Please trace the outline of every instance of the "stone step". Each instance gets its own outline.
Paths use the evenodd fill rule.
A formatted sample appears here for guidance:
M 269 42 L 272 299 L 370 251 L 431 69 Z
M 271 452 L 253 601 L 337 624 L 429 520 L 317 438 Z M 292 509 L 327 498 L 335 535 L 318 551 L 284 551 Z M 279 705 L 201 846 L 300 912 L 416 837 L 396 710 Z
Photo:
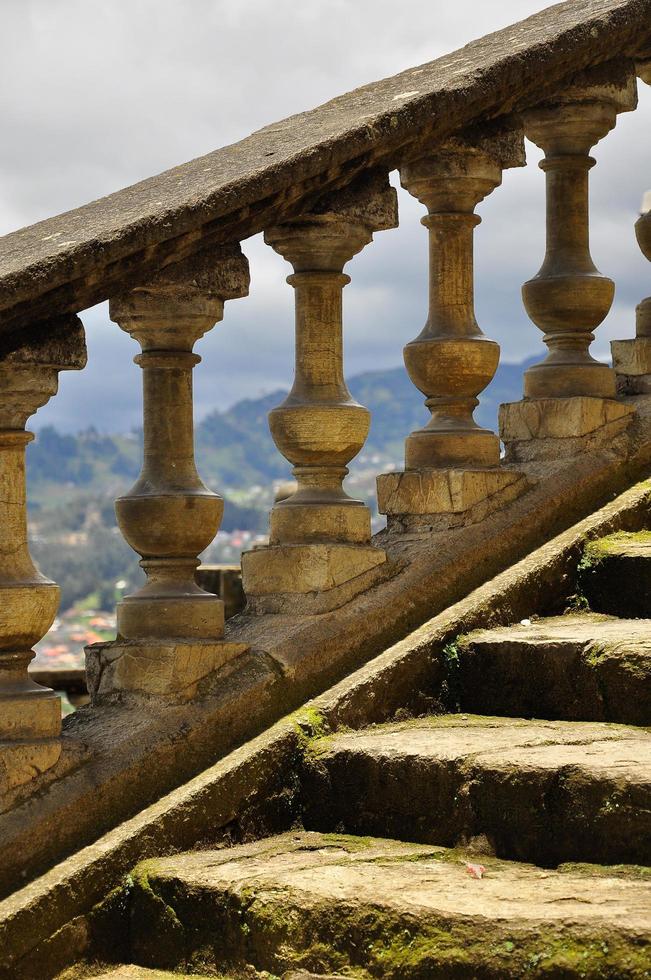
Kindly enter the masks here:
M 146 862 L 135 872 L 131 920 L 133 932 L 138 935 L 142 962 L 187 969 L 189 963 L 231 962 L 234 976 L 242 976 L 245 963 L 276 976 L 294 970 L 388 980 L 503 980 L 525 976 L 626 980 L 645 977 L 651 968 L 651 878 L 647 869 L 603 869 L 584 866 L 548 871 L 532 866 L 483 857 L 480 864 L 460 851 L 385 840 L 298 832 L 226 849 L 191 853 Z M 175 963 L 161 963 L 161 951 L 169 947 L 170 930 L 177 935 Z
M 578 613 L 535 620 L 527 625 L 516 625 L 471 633 L 459 640 L 448 659 L 451 689 L 463 710 L 484 714 L 558 719 L 617 722 L 651 726 L 651 619 L 618 619 L 593 613 Z
M 637 728 L 594 723 L 537 721 L 450 715 L 334 735 L 314 743 L 307 759 L 304 779 L 305 827 L 321 831 L 341 829 L 347 832 L 433 843 L 451 847 L 480 838 L 482 846 L 502 857 L 528 861 L 550 868 L 567 861 L 651 864 L 651 732 Z
M 591 609 L 598 612 L 627 617 L 651 617 L 651 531 L 619 532 L 588 543 L 579 569 L 579 588 L 587 599 Z

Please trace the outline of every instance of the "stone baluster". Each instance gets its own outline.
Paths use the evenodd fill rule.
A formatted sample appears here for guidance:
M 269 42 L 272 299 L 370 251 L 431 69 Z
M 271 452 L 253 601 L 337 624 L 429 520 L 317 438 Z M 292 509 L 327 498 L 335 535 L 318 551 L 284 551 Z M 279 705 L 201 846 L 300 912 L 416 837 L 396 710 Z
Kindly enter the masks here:
M 636 308 L 636 335 L 634 339 L 611 341 L 611 347 L 614 369 L 616 374 L 618 391 L 623 395 L 651 394 L 651 295 L 641 301 Z M 651 190 L 645 194 L 642 205 L 642 212 L 635 226 L 637 241 L 644 256 L 651 262 Z
M 626 395 L 647 394 L 651 393 L 651 295 L 641 301 L 636 310 L 636 335 L 634 339 L 619 340 L 611 342 L 613 365 L 616 375 L 618 392 Z M 637 241 L 644 256 L 651 262 L 651 189 L 644 194 L 640 216 L 635 225 Z M 647 50 L 646 57 L 639 60 L 636 65 L 637 74 L 642 81 L 651 86 L 651 59 Z
M 60 755 L 61 709 L 60 698 L 52 691 L 33 682 L 26 671 L 34 655 L 32 647 L 47 633 L 55 617 L 59 601 L 59 588 L 40 573 L 32 561 L 28 546 L 26 501 L 25 448 L 34 436 L 24 429 L 28 419 L 57 392 L 59 370 L 82 369 L 87 361 L 83 328 L 77 317 L 71 316 L 42 327 L 33 341 L 0 358 L 0 796 L 30 781 L 56 763 Z
M 248 266 L 237 245 L 163 270 L 146 284 L 111 299 L 110 317 L 141 344 L 142 352 L 134 359 L 143 370 L 143 419 L 144 457 L 141 475 L 129 493 L 115 501 L 118 522 L 125 539 L 139 555 L 147 580 L 142 588 L 122 600 L 117 609 L 117 642 L 89 647 L 89 682 L 94 696 L 128 691 L 188 698 L 196 693 L 198 680 L 243 650 L 242 645 L 223 643 L 224 604 L 216 595 L 203 591 L 195 581 L 199 553 L 210 544 L 218 530 L 223 512 L 223 499 L 205 487 L 196 471 L 194 451 L 192 371 L 201 358 L 192 352 L 195 342 L 222 319 L 224 302 L 248 293 Z
M 490 497 L 494 503 L 525 488 L 520 474 L 500 470 L 500 441 L 495 433 L 478 425 L 472 416 L 481 391 L 491 382 L 499 362 L 499 344 L 484 337 L 474 313 L 473 237 L 480 219 L 474 212 L 477 205 L 501 183 L 502 168 L 524 165 L 524 150 L 521 132 L 477 139 L 455 138 L 431 154 L 401 167 L 401 184 L 427 207 L 428 213 L 421 222 L 429 231 L 429 316 L 420 335 L 404 347 L 405 366 L 414 385 L 424 394 L 431 418 L 425 427 L 409 434 L 405 444 L 405 470 L 378 476 L 379 511 L 388 514 L 389 524 L 456 523 L 460 515 L 474 508 L 473 519 L 478 517 L 477 507 Z
M 369 431 L 370 413 L 352 399 L 344 380 L 342 334 L 342 288 L 351 280 L 342 272 L 344 265 L 372 239 L 374 232 L 397 225 L 396 197 L 385 176 L 374 175 L 345 191 L 322 200 L 312 212 L 267 231 L 264 240 L 291 263 L 295 272 L 286 279 L 295 291 L 295 374 L 293 388 L 284 403 L 270 413 L 270 429 L 278 449 L 293 464 L 297 491 L 273 506 L 270 519 L 270 545 L 243 555 L 243 580 L 248 599 L 266 596 L 329 592 L 384 563 L 385 553 L 370 545 L 371 525 L 369 508 L 362 502 L 351 498 L 342 487 L 349 462 L 360 452 Z M 345 594 L 331 602 L 345 601 L 351 594 L 350 588 Z
M 537 398 L 582 395 L 611 398 L 616 393 L 612 368 L 594 360 L 589 352 L 594 330 L 603 320 L 610 309 L 614 295 L 614 283 L 597 271 L 590 254 L 588 180 L 589 170 L 597 163 L 588 151 L 615 126 L 617 111 L 634 108 L 635 102 L 627 84 L 623 91 L 613 87 L 613 99 L 600 98 L 601 91 L 588 88 L 565 93 L 562 103 L 531 110 L 525 114 L 526 135 L 546 153 L 540 165 L 546 176 L 547 225 L 547 252 L 540 272 L 523 286 L 523 298 L 530 317 L 542 331 L 550 353 L 543 362 L 528 369 L 525 374 L 525 396 Z
M 589 350 L 595 330 L 610 310 L 614 294 L 614 282 L 599 273 L 592 260 L 589 245 L 589 172 L 595 163 L 588 151 L 615 126 L 618 112 L 636 108 L 635 75 L 629 63 L 603 67 L 566 86 L 557 98 L 524 113 L 525 134 L 546 153 L 540 165 L 546 176 L 546 221 L 547 247 L 543 264 L 537 275 L 523 285 L 523 300 L 530 318 L 542 330 L 549 353 L 543 361 L 527 369 L 524 380 L 525 402 L 502 407 L 501 430 L 510 458 L 520 458 L 523 452 L 557 454 L 562 445 L 557 439 L 581 438 L 605 426 L 604 433 L 610 438 L 614 426 L 626 425 L 631 411 L 615 402 L 615 375 L 611 367 L 595 360 Z M 523 451 L 522 442 L 554 438 L 554 445 L 540 443 Z M 577 452 L 577 443 L 566 443 L 568 452 Z

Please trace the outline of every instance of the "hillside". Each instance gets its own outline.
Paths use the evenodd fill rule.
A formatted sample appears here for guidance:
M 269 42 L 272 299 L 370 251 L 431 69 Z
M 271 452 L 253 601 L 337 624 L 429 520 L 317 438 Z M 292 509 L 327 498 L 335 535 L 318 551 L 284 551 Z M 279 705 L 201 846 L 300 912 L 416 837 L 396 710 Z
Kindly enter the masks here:
M 267 413 L 284 399 L 285 392 L 276 391 L 259 398 L 240 401 L 226 411 L 214 411 L 198 423 L 196 430 L 197 456 L 200 472 L 207 483 L 221 490 L 245 490 L 254 485 L 264 486 L 289 475 L 289 466 L 274 446 L 267 425 Z M 126 435 L 101 435 L 91 428 L 75 436 L 61 434 L 51 427 L 44 427 L 28 451 L 29 496 L 38 503 L 46 506 L 54 487 L 81 488 L 107 495 L 113 491 L 120 492 L 137 476 L 140 467 L 141 433 Z M 372 412 L 371 434 L 356 466 L 373 454 L 399 464 L 406 434 L 426 421 L 427 413 L 422 398 L 411 383 L 403 367 L 388 370 L 367 372 L 351 378 L 349 385 L 352 395 Z M 496 428 L 498 403 L 520 398 L 524 365 L 500 365 L 495 379 L 484 394 L 476 415 L 480 424 Z
M 122 590 L 131 590 L 141 575 L 133 553 L 116 528 L 113 500 L 126 491 L 139 473 L 142 448 L 141 433 L 103 435 L 90 428 L 74 436 L 62 434 L 52 427 L 43 427 L 27 453 L 32 551 L 42 570 L 62 586 L 62 610 L 83 601 L 94 608 L 112 609 Z M 198 424 L 196 432 L 198 468 L 207 485 L 225 495 L 225 510 L 221 531 L 204 556 L 205 561 L 237 561 L 242 550 L 267 530 L 268 512 L 273 500 L 273 482 L 290 477 L 290 466 L 277 451 L 269 433 L 266 414 L 284 398 L 284 392 L 277 391 L 260 398 L 240 401 L 227 411 L 211 413 Z M 426 421 L 427 411 L 403 368 L 363 373 L 350 379 L 351 394 L 372 411 L 372 425 L 366 447 L 351 467 L 350 491 L 374 507 L 375 476 L 390 464 L 401 464 L 405 435 Z M 484 396 L 476 417 L 481 423 L 495 428 L 499 402 L 520 398 L 523 365 L 503 365 Z

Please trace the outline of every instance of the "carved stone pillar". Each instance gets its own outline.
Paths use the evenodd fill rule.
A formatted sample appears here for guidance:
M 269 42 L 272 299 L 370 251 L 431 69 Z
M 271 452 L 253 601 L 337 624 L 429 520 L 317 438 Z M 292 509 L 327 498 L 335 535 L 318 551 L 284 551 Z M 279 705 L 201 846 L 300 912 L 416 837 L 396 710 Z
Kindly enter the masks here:
M 588 150 L 614 127 L 618 112 L 630 110 L 636 106 L 635 76 L 630 64 L 603 67 L 564 89 L 557 99 L 524 113 L 525 132 L 546 154 L 540 165 L 546 176 L 547 246 L 544 262 L 538 274 L 523 286 L 523 299 L 529 316 L 542 331 L 549 353 L 544 361 L 525 371 L 524 390 L 525 402 L 502 407 L 502 435 L 513 459 L 522 455 L 512 443 L 533 439 L 582 437 L 605 425 L 626 424 L 630 411 L 614 402 L 616 377 L 610 366 L 597 362 L 588 351 L 596 329 L 611 308 L 615 284 L 598 272 L 590 256 L 588 175 L 595 162 Z M 549 399 L 578 399 L 583 402 L 549 404 Z M 559 449 L 557 441 L 549 451 L 556 455 Z M 572 453 L 578 446 L 567 444 Z
M 223 500 L 204 486 L 197 472 L 194 455 L 192 371 L 201 358 L 192 352 L 195 342 L 222 319 L 225 300 L 248 294 L 248 265 L 237 246 L 166 269 L 145 285 L 110 300 L 111 318 L 140 343 L 143 352 L 134 359 L 143 370 L 143 417 L 144 457 L 141 475 L 129 493 L 115 502 L 118 522 L 126 541 L 139 553 L 147 584 L 117 605 L 118 643 L 91 647 L 93 694 L 128 690 L 190 698 L 199 679 L 244 649 L 241 644 L 223 643 L 224 607 L 219 597 L 200 588 L 194 578 L 200 555 L 217 534 L 223 511 Z
M 372 240 L 373 232 L 397 225 L 396 196 L 383 176 L 321 201 L 319 207 L 305 216 L 266 231 L 265 240 L 293 265 L 295 272 L 286 280 L 295 290 L 296 333 L 294 385 L 285 402 L 270 413 L 270 428 L 277 447 L 293 465 L 297 491 L 273 506 L 270 521 L 270 546 L 243 555 L 243 577 L 247 596 L 327 592 L 375 568 L 386 560 L 383 552 L 370 545 L 371 531 L 370 511 L 363 502 L 351 498 L 342 487 L 349 462 L 358 454 L 367 438 L 371 414 L 353 400 L 344 380 L 342 334 L 342 289 L 351 280 L 342 272 L 344 264 Z
M 651 394 L 651 295 L 640 302 L 636 309 L 636 339 L 616 341 L 611 342 L 611 348 L 618 389 L 623 394 Z M 635 226 L 637 240 L 641 250 L 647 259 L 651 262 L 651 190 L 645 194 L 642 206 L 642 213 Z
M 651 295 L 641 301 L 636 310 L 636 335 L 634 339 L 611 342 L 611 349 L 618 390 L 623 395 L 651 394 Z M 640 216 L 635 225 L 636 237 L 641 250 L 647 259 L 651 262 L 651 189 L 644 194 Z M 648 85 L 651 85 L 651 50 L 646 49 L 636 62 L 636 71 L 639 78 Z
M 32 648 L 47 632 L 55 617 L 59 601 L 59 588 L 40 573 L 33 563 L 28 549 L 25 468 L 25 448 L 34 436 L 24 430 L 28 419 L 58 391 L 58 371 L 83 368 L 87 362 L 83 328 L 77 317 L 73 316 L 44 327 L 35 341 L 0 359 L 0 795 L 28 782 L 55 764 L 60 756 L 61 707 L 59 698 L 54 692 L 35 683 L 28 677 L 27 668 L 34 655 Z
M 476 320 L 474 309 L 473 236 L 480 219 L 473 210 L 501 181 L 502 168 L 524 164 L 522 134 L 513 133 L 492 139 L 454 139 L 433 153 L 401 167 L 401 184 L 429 209 L 421 223 L 429 230 L 429 315 L 421 334 L 404 348 L 405 365 L 412 381 L 425 396 L 431 418 L 425 427 L 410 434 L 406 440 L 405 471 L 378 476 L 379 510 L 403 523 L 408 516 L 419 519 L 408 523 L 432 523 L 433 515 L 444 515 L 447 522 L 491 498 L 495 504 L 525 487 L 520 474 L 501 470 L 499 438 L 492 431 L 479 427 L 473 417 L 479 393 L 491 382 L 499 362 L 499 344 L 485 337 Z

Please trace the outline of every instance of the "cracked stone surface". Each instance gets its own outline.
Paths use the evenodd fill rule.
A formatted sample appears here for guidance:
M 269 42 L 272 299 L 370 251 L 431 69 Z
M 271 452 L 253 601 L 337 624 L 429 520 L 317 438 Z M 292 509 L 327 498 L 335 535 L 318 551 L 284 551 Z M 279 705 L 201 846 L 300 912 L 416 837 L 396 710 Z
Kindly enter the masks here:
M 469 711 L 514 716 L 621 722 L 651 726 L 651 619 L 619 619 L 594 613 L 579 613 L 535 620 L 528 624 L 476 631 L 461 639 L 458 674 L 456 678 L 461 706 Z
M 461 851 L 394 841 L 299 832 L 219 851 L 197 852 L 143 863 L 135 872 L 136 890 L 133 922 L 144 937 L 141 955 L 156 958 L 170 914 L 174 914 L 180 942 L 175 967 L 182 968 L 199 948 L 220 958 L 226 945 L 232 958 L 278 974 L 292 968 L 347 973 L 352 966 L 357 977 L 416 978 L 450 976 L 488 978 L 519 976 L 534 963 L 557 977 L 642 977 L 651 960 L 651 881 L 640 871 L 571 866 L 556 872 L 482 856 L 483 875 L 479 880 L 468 873 L 469 856 Z
M 242 563 L 248 594 L 255 596 L 271 593 L 308 593 L 312 591 L 327 591 L 345 583 L 384 563 L 386 559 L 386 554 L 377 547 L 340 543 L 317 543 L 307 544 L 281 544 L 244 554 Z
M 552 398 L 528 398 L 517 402 L 502 404 L 499 410 L 499 429 L 501 438 L 505 445 L 507 462 L 519 462 L 566 457 L 570 458 L 585 452 L 594 452 L 600 445 L 609 444 L 628 427 L 632 420 L 634 410 L 632 406 L 610 398 L 575 396 Z
M 651 392 L 651 336 L 639 335 L 633 339 L 611 341 L 611 348 L 614 370 L 616 371 L 618 392 L 625 395 L 642 394 L 647 394 Z M 648 299 L 638 306 L 638 318 L 643 305 L 651 311 L 651 303 Z
M 592 860 L 607 863 L 645 863 L 651 861 L 651 732 L 630 727 L 592 723 L 534 721 L 449 715 L 331 736 L 313 744 L 305 775 L 306 827 L 325 831 L 340 827 L 354 834 L 370 834 L 454 846 L 485 837 L 484 848 L 506 857 L 552 866 L 567 860 Z
M 86 648 L 88 687 L 93 697 L 130 692 L 173 697 L 179 700 L 187 700 L 196 695 L 198 682 L 214 671 L 240 656 L 248 649 L 246 644 L 221 641 L 168 642 L 154 639 L 148 641 L 128 640 L 94 644 Z
M 528 481 L 521 473 L 500 469 L 438 469 L 394 472 L 380 475 L 377 479 L 378 493 L 378 508 L 381 513 L 430 515 L 439 514 L 462 514 L 484 503 L 482 517 L 507 501 L 515 499 L 529 487 Z

